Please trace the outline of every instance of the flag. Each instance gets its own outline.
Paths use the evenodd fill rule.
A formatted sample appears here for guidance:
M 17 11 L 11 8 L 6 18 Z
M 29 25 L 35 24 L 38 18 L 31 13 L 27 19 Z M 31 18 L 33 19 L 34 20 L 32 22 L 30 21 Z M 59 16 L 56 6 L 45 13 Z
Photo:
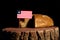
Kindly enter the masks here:
M 21 11 L 20 14 L 17 14 L 17 18 L 27 18 L 31 19 L 32 17 L 32 11 Z

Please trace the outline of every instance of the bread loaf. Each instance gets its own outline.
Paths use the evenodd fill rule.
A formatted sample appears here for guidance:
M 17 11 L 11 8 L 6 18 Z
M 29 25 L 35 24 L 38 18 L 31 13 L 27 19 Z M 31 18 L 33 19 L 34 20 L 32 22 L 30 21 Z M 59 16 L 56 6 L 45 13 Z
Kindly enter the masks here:
M 40 14 L 34 14 L 31 16 L 34 16 L 34 20 L 35 24 L 34 23 L 35 27 L 47 27 L 54 26 L 54 23 L 52 18 L 46 15 Z M 22 28 L 25 28 L 30 19 L 26 18 L 24 18 L 24 21 L 19 20 L 19 26 L 20 28 L 20 24 Z
M 49 27 L 54 25 L 53 19 L 50 17 L 46 15 L 40 14 L 33 14 L 35 21 L 35 27 Z

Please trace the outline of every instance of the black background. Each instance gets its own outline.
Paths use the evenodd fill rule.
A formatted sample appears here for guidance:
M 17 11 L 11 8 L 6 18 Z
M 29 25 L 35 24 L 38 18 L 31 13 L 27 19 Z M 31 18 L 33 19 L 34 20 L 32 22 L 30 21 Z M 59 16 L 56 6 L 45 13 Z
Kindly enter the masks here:
M 58 3 L 57 2 L 56 3 L 50 2 L 48 0 L 33 0 L 33 1 L 32 0 L 29 0 L 27 1 L 27 0 L 13 0 L 13 1 L 12 0 L 2 0 L 2 1 L 0 1 L 1 2 L 0 9 L 1 12 L 0 12 L 0 31 L 2 28 L 6 28 L 6 27 L 18 27 L 18 20 L 16 15 L 17 15 L 17 10 L 32 10 L 33 11 L 33 14 L 45 14 L 49 16 L 54 20 L 55 26 L 58 26 L 59 27 L 60 26 L 60 15 L 59 14 L 60 13 L 58 9 L 59 9 Z M 6 40 L 9 40 L 9 38 L 7 39 L 7 37 L 5 39 L 3 37 L 5 37 L 7 34 L 6 34 L 3 36 L 1 34 L 4 34 L 4 33 L 2 33 L 1 31 L 0 32 L 1 32 L 1 34 L 0 35 L 1 35 L 0 38 L 1 40 L 5 40 L 6 39 Z

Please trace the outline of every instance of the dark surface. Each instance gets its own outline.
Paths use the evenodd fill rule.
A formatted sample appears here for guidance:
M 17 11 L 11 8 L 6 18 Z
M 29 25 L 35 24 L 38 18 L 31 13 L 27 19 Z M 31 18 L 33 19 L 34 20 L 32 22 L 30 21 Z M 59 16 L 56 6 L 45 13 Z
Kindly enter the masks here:
M 0 10 L 1 12 L 0 12 L 0 40 L 10 40 L 10 38 L 7 36 L 11 34 L 8 34 L 6 32 L 3 32 L 1 31 L 2 28 L 6 28 L 6 27 L 18 27 L 18 19 L 16 18 L 17 10 L 32 10 L 33 11 L 33 14 L 37 14 L 38 13 L 38 14 L 45 14 L 51 17 L 51 18 L 53 18 L 55 24 L 55 26 L 58 26 L 59 27 L 60 26 L 60 15 L 59 14 L 60 13 L 58 9 L 59 9 L 59 6 L 58 5 L 59 5 L 59 3 L 56 4 L 56 7 L 55 6 L 53 6 L 54 5 L 54 3 L 52 4 L 52 2 L 49 2 L 47 0 L 36 0 L 36 1 L 34 0 L 32 1 L 32 0 L 27 1 L 26 0 L 24 1 L 24 0 L 13 0 L 13 1 L 12 0 L 2 0 L 2 1 L 0 1 L 0 3 L 1 5 L 0 5 Z M 49 12 L 48 12 L 48 8 L 49 8 Z M 50 8 L 49 6 L 51 6 Z M 32 26 L 31 24 L 30 26 Z M 51 8 L 51 7 L 53 7 Z M 52 5 L 51 4 L 52 4 Z M 57 4 L 58 4 L 58 5 Z M 55 8 L 54 7 L 55 7 Z M 54 8 L 54 9 L 53 9 Z

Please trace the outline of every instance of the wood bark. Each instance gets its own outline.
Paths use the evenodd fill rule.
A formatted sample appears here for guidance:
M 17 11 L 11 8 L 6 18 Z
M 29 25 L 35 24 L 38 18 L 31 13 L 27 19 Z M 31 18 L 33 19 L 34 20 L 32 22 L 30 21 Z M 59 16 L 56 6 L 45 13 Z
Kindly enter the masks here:
M 45 40 L 44 35 L 44 31 L 42 30 L 43 31 L 38 31 L 39 36 L 39 40 L 40 40 L 40 36 L 41 38 L 41 40 Z
M 30 39 L 31 37 L 31 40 L 38 40 L 38 37 L 36 31 L 35 32 L 33 31 L 29 33 L 31 33 Z
M 15 32 L 17 36 L 16 35 L 16 40 L 21 40 L 19 39 L 24 40 L 28 40 L 29 37 L 31 40 L 51 40 L 51 39 L 54 40 L 58 40 L 59 38 L 59 28 L 57 27 L 51 27 L 49 28 L 6 28 L 2 30 L 4 31 L 11 32 Z M 39 38 L 40 38 L 41 39 L 39 39 Z

